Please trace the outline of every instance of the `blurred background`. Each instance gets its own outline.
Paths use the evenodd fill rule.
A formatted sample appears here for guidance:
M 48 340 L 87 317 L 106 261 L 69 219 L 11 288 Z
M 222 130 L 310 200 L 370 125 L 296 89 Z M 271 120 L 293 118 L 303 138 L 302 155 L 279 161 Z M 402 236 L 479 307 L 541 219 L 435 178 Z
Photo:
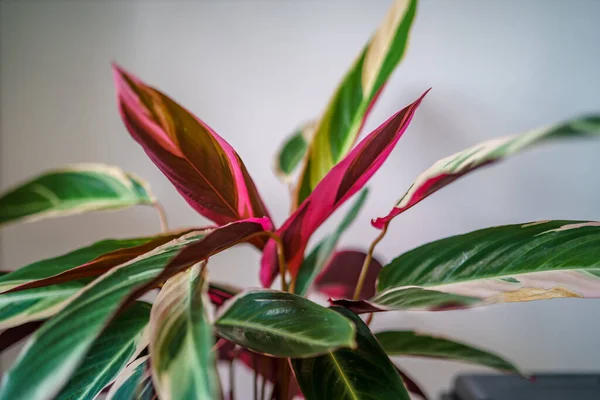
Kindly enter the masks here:
M 79 162 L 114 163 L 147 179 L 168 212 L 171 227 L 201 226 L 207 223 L 189 207 L 125 131 L 117 112 L 109 62 L 115 61 L 177 100 L 214 128 L 242 157 L 278 224 L 285 220 L 289 207 L 288 191 L 272 173 L 272 156 L 282 141 L 298 124 L 319 114 L 349 65 L 391 5 L 390 0 L 268 1 L 44 1 L 1 1 L 0 186 L 3 190 L 46 169 Z M 393 154 L 370 182 L 371 194 L 356 223 L 343 238 L 344 247 L 365 249 L 376 234 L 368 220 L 386 213 L 420 172 L 438 159 L 483 140 L 523 131 L 583 113 L 600 110 L 600 54 L 599 1 L 589 0 L 421 0 L 407 56 L 392 77 L 363 130 L 370 131 L 429 87 L 433 87 Z M 600 220 L 599 195 L 600 141 L 546 146 L 474 174 L 451 185 L 395 220 L 376 253 L 385 262 L 405 251 L 432 240 L 488 226 L 545 219 Z M 411 328 L 441 334 L 499 352 L 527 371 L 597 371 L 600 367 L 600 308 L 594 300 L 555 300 L 440 313 L 389 313 L 375 316 L 374 327 Z M 141 208 L 109 213 L 98 213 L 7 227 L 0 232 L 1 269 L 12 269 L 109 237 L 124 237 L 159 232 L 159 222 L 152 208 Z M 210 277 L 243 285 L 258 286 L 259 253 L 243 245 L 211 260 Z M 458 372 L 484 370 L 451 362 L 404 359 L 399 360 L 431 396 L 447 389 Z M 313 238 L 315 242 L 340 221 L 344 208 L 336 213 Z M 239 368 L 239 385 L 251 385 L 251 375 Z M 15 354 L 12 350 L 1 359 L 4 369 Z

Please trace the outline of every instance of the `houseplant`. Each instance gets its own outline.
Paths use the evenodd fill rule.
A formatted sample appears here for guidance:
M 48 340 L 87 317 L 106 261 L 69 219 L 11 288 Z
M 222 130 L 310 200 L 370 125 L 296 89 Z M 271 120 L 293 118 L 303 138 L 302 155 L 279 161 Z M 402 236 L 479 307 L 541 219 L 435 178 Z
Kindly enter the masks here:
M 421 100 L 409 105 L 354 147 L 361 125 L 394 65 L 402 58 L 416 3 L 399 2 L 347 74 L 316 127 L 303 129 L 308 139 L 295 135 L 278 157 L 280 175 L 288 176 L 300 159 L 301 168 L 293 196 L 294 212 L 278 230 L 273 229 L 263 202 L 236 152 L 204 124 L 162 94 L 150 88 L 119 67 L 115 71 L 121 113 L 128 129 L 196 211 L 214 221 L 215 227 L 129 239 L 103 241 L 60 257 L 26 266 L 1 278 L 3 345 L 34 330 L 26 348 L 2 382 L 1 398 L 89 398 L 116 378 L 110 390 L 113 398 L 143 397 L 155 390 L 161 398 L 211 398 L 221 392 L 214 367 L 215 359 L 236 359 L 274 383 L 274 395 L 282 399 L 297 383 L 306 398 L 404 398 L 406 377 L 399 376 L 385 353 L 451 357 L 514 371 L 512 364 L 483 350 L 410 332 L 377 332 L 377 341 L 356 313 L 396 309 L 441 309 L 473 306 L 493 302 L 565 296 L 587 295 L 597 265 L 594 257 L 596 225 L 586 222 L 559 221 L 494 228 L 436 242 L 402 255 L 380 271 L 373 257 L 375 242 L 366 253 L 336 252 L 338 238 L 353 218 L 352 214 L 330 237 L 305 253 L 309 236 L 336 208 L 360 190 L 396 144 Z M 2 222 L 82 211 L 157 203 L 142 180 L 113 168 L 80 165 L 38 177 L 2 197 Z M 419 177 L 390 215 L 374 222 L 384 235 L 390 219 L 464 173 L 545 139 L 598 133 L 598 118 L 588 117 L 566 122 L 510 140 L 487 143 L 439 163 Z M 260 278 L 266 288 L 283 272 L 282 291 L 255 290 L 236 295 L 237 289 L 211 282 L 207 258 L 243 240 L 264 252 Z M 311 288 L 333 295 L 337 308 L 328 309 L 296 295 L 306 295 Z M 152 307 L 139 299 L 141 294 L 155 288 L 162 289 Z M 204 292 L 219 308 L 215 318 L 206 316 L 212 311 Z M 363 192 L 355 201 L 357 210 L 366 196 Z M 487 294 L 477 292 L 485 278 Z M 277 357 L 257 356 L 247 349 Z M 265 393 L 257 386 L 257 397 Z

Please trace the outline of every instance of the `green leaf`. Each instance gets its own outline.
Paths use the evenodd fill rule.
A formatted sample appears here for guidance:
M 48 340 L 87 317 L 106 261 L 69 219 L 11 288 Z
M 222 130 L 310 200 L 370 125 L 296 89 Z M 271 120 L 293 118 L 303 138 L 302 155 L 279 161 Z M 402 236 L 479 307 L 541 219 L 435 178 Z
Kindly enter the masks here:
M 387 331 L 374 334 L 381 346 L 388 355 L 393 356 L 427 357 L 445 359 L 455 361 L 460 361 L 489 367 L 515 373 L 519 373 L 518 369 L 510 362 L 497 355 L 481 349 L 465 344 L 444 338 L 425 335 L 412 331 Z
M 0 294 L 0 329 L 6 329 L 24 324 L 28 322 L 36 321 L 48 318 L 59 312 L 65 305 L 67 300 L 79 291 L 85 284 L 78 282 L 69 282 L 67 283 L 15 292 Z
M 557 220 L 493 227 L 443 239 L 421 246 L 398 257 L 381 270 L 378 285 L 378 292 L 409 286 L 433 287 L 444 285 L 443 291 L 487 299 L 486 302 L 523 301 L 560 297 L 598 297 L 600 293 L 600 278 L 594 274 L 600 269 L 600 222 L 565 221 Z M 507 282 L 497 278 L 510 277 L 519 282 Z M 485 285 L 480 284 L 485 279 Z
M 56 217 L 100 210 L 118 209 L 140 204 L 152 204 L 155 200 L 146 183 L 138 178 L 124 172 L 117 167 L 97 164 L 79 164 L 65 167 L 64 169 L 48 172 L 29 181 L 3 194 L 0 198 L 0 225 L 11 222 L 24 221 L 32 221 L 50 217 Z
M 417 0 L 396 0 L 374 35 L 363 49 L 340 83 L 315 128 L 315 132 L 306 155 L 306 160 L 296 189 L 294 205 L 297 206 L 302 203 L 331 168 L 344 158 L 352 148 L 370 111 L 388 78 L 404 56 L 408 43 L 410 29 L 416 13 Z
M 392 288 L 379 293 L 369 300 L 362 300 L 332 299 L 331 303 L 335 305 L 341 306 L 349 309 L 356 313 L 364 313 L 385 311 L 406 310 L 425 310 L 434 311 L 466 308 L 483 304 L 479 298 L 465 296 L 433 290 L 425 289 L 417 287 L 402 287 L 400 288 Z
M 348 319 L 307 299 L 290 293 L 264 289 L 266 290 L 251 290 L 238 295 L 221 310 L 215 322 L 215 330 L 217 335 L 239 345 L 260 353 L 280 357 L 308 357 L 342 347 L 354 347 L 354 327 Z
M 74 375 L 54 400 L 92 400 L 101 392 L 103 388 L 113 381 L 118 374 L 135 354 L 144 328 L 149 321 L 151 305 L 143 302 L 136 302 L 109 324 L 107 328 L 96 340 Z
M 150 353 L 152 357 L 152 368 L 158 393 L 163 400 L 206 399 L 214 399 L 218 397 L 219 387 L 214 356 L 212 349 L 214 342 L 212 330 L 207 314 L 208 299 L 206 295 L 207 285 L 203 263 L 202 269 L 197 265 L 169 279 L 160 291 L 152 310 L 150 329 Z
M 108 393 L 106 400 L 152 400 L 157 398 L 150 371 L 150 364 L 148 355 L 137 359 L 132 362 L 124 369 L 120 372 Z
M 79 291 L 57 315 L 45 323 L 30 339 L 18 359 L 4 376 L 0 388 L 0 400 L 14 399 L 17 394 L 29 400 L 50 399 L 60 390 L 88 352 L 94 341 L 123 305 L 128 304 L 177 273 L 235 244 L 254 236 L 263 231 L 267 219 L 254 219 L 247 221 L 241 221 L 217 228 L 209 229 L 189 233 L 109 271 Z
M 369 329 L 361 319 L 350 311 L 336 306 L 334 310 L 353 321 L 356 326 L 357 332 L 356 340 L 358 345 L 356 349 L 340 349 L 315 358 L 299 359 L 292 359 L 291 363 L 298 383 L 306 400 L 350 399 L 355 400 L 369 399 L 388 400 L 409 399 L 408 393 L 398 372 Z
M 274 170 L 278 178 L 284 183 L 288 183 L 291 181 L 293 172 L 298 166 L 304 157 L 310 140 L 311 140 L 314 133 L 315 121 L 311 121 L 302 125 L 294 131 L 292 135 L 288 138 L 286 140 L 282 147 L 276 155 L 275 160 Z
M 146 237 L 142 238 L 122 239 L 109 239 L 100 241 L 93 244 L 70 252 L 57 257 L 48 258 L 28 265 L 6 274 L 0 276 L 0 291 L 5 291 L 17 286 L 36 280 L 47 278 L 61 273 L 89 262 L 103 255 L 117 250 L 129 248 L 145 244 L 151 241 L 154 237 Z
M 486 141 L 454 154 L 436 162 L 428 169 L 419 175 L 404 195 L 387 215 L 372 221 L 374 227 L 381 229 L 395 217 L 418 203 L 430 195 L 461 177 L 479 168 L 494 163 L 519 152 L 540 144 L 559 139 L 578 139 L 583 137 L 600 136 L 600 114 L 596 114 L 573 119 L 518 135 L 502 138 L 498 138 Z
M 309 254 L 304 260 L 300 268 L 295 284 L 294 293 L 303 296 L 307 293 L 311 285 L 319 274 L 325 267 L 331 259 L 332 256 L 341 236 L 348 227 L 353 223 L 365 202 L 368 194 L 368 189 L 366 187 L 358 194 L 357 198 L 348 211 L 341 223 L 332 234 L 318 244 Z
M 47 318 L 53 315 L 61 309 L 65 301 L 84 286 L 84 282 L 78 280 L 60 284 L 14 292 L 0 294 L 0 329 L 5 329 L 28 322 Z M 134 248 L 149 242 L 153 238 L 137 238 L 133 239 L 116 239 L 104 240 L 57 257 L 47 259 L 33 263 L 7 274 L 0 276 L 0 291 L 6 291 L 31 282 L 48 278 L 93 261 L 109 253 L 121 250 Z

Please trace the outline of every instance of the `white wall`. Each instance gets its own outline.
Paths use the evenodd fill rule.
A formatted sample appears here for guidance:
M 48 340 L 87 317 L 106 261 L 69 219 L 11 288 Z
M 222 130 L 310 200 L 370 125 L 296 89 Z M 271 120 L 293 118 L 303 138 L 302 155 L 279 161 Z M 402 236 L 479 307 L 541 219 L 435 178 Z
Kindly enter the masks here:
M 344 71 L 387 10 L 390 1 L 218 1 L 1 2 L 1 185 L 4 189 L 40 171 L 67 163 L 90 161 L 118 164 L 147 178 L 164 203 L 173 227 L 206 223 L 190 209 L 126 133 L 116 112 L 109 62 L 115 60 L 184 104 L 226 138 L 239 151 L 278 223 L 284 220 L 288 207 L 287 193 L 271 173 L 271 156 L 284 136 L 299 122 L 319 113 Z M 600 110 L 600 30 L 597 24 L 600 2 L 591 0 L 422 0 L 407 58 L 393 76 L 365 128 L 372 129 L 431 85 L 433 89 L 417 113 L 412 126 L 382 170 L 371 180 L 372 195 L 359 220 L 343 239 L 347 246 L 365 247 L 376 234 L 367 221 L 386 212 L 419 172 L 441 157 L 487 138 L 519 132 L 584 112 Z M 486 226 L 543 219 L 600 219 L 599 143 L 587 142 L 552 146 L 532 152 L 459 181 L 398 218 L 378 250 L 385 260 L 424 242 Z M 560 300 L 447 313 L 398 313 L 376 316 L 375 327 L 412 327 L 448 335 L 499 351 L 527 370 L 597 370 L 600 365 L 600 308 L 595 301 Z M 151 209 L 136 209 L 105 214 L 94 214 L 9 227 L 2 231 L 2 269 L 15 268 L 43 257 L 52 256 L 105 237 L 147 234 L 158 230 L 158 220 Z M 211 262 L 212 278 L 257 285 L 259 256 L 248 248 L 237 248 Z M 449 362 L 402 360 L 432 395 L 449 386 L 455 372 L 477 369 Z M 338 212 L 319 233 L 325 234 L 341 216 Z

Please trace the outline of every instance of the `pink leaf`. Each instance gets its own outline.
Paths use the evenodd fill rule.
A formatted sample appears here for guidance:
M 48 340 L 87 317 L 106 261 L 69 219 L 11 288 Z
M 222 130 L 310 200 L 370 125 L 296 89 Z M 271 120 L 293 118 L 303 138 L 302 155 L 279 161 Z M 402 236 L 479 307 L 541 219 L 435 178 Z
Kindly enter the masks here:
M 339 298 L 352 298 L 366 255 L 363 251 L 345 250 L 334 254 L 329 264 L 317 278 L 314 285 L 318 291 L 330 297 Z M 371 261 L 363 287 L 360 294 L 360 299 L 367 299 L 371 297 L 375 294 L 375 287 L 377 278 L 382 266 L 380 262 L 373 258 Z
M 298 273 L 308 241 L 316 229 L 342 204 L 365 185 L 369 178 L 374 174 L 387 158 L 408 126 L 417 108 L 427 92 L 425 92 L 419 99 L 394 115 L 367 136 L 341 161 L 333 167 L 292 215 L 287 220 L 277 232 L 282 239 L 285 249 L 285 258 L 288 264 L 288 269 L 294 278 Z M 275 242 L 271 239 L 265 248 L 261 264 L 261 281 L 264 286 L 269 287 L 277 275 L 278 267 Z
M 207 125 L 171 99 L 157 90 L 148 86 L 132 75 L 115 65 L 113 69 L 121 116 L 132 137 L 142 146 L 149 157 L 173 184 L 178 191 L 192 207 L 202 215 L 220 225 L 247 218 L 269 216 L 268 212 L 261 199 L 253 182 L 240 158 L 233 148 Z

